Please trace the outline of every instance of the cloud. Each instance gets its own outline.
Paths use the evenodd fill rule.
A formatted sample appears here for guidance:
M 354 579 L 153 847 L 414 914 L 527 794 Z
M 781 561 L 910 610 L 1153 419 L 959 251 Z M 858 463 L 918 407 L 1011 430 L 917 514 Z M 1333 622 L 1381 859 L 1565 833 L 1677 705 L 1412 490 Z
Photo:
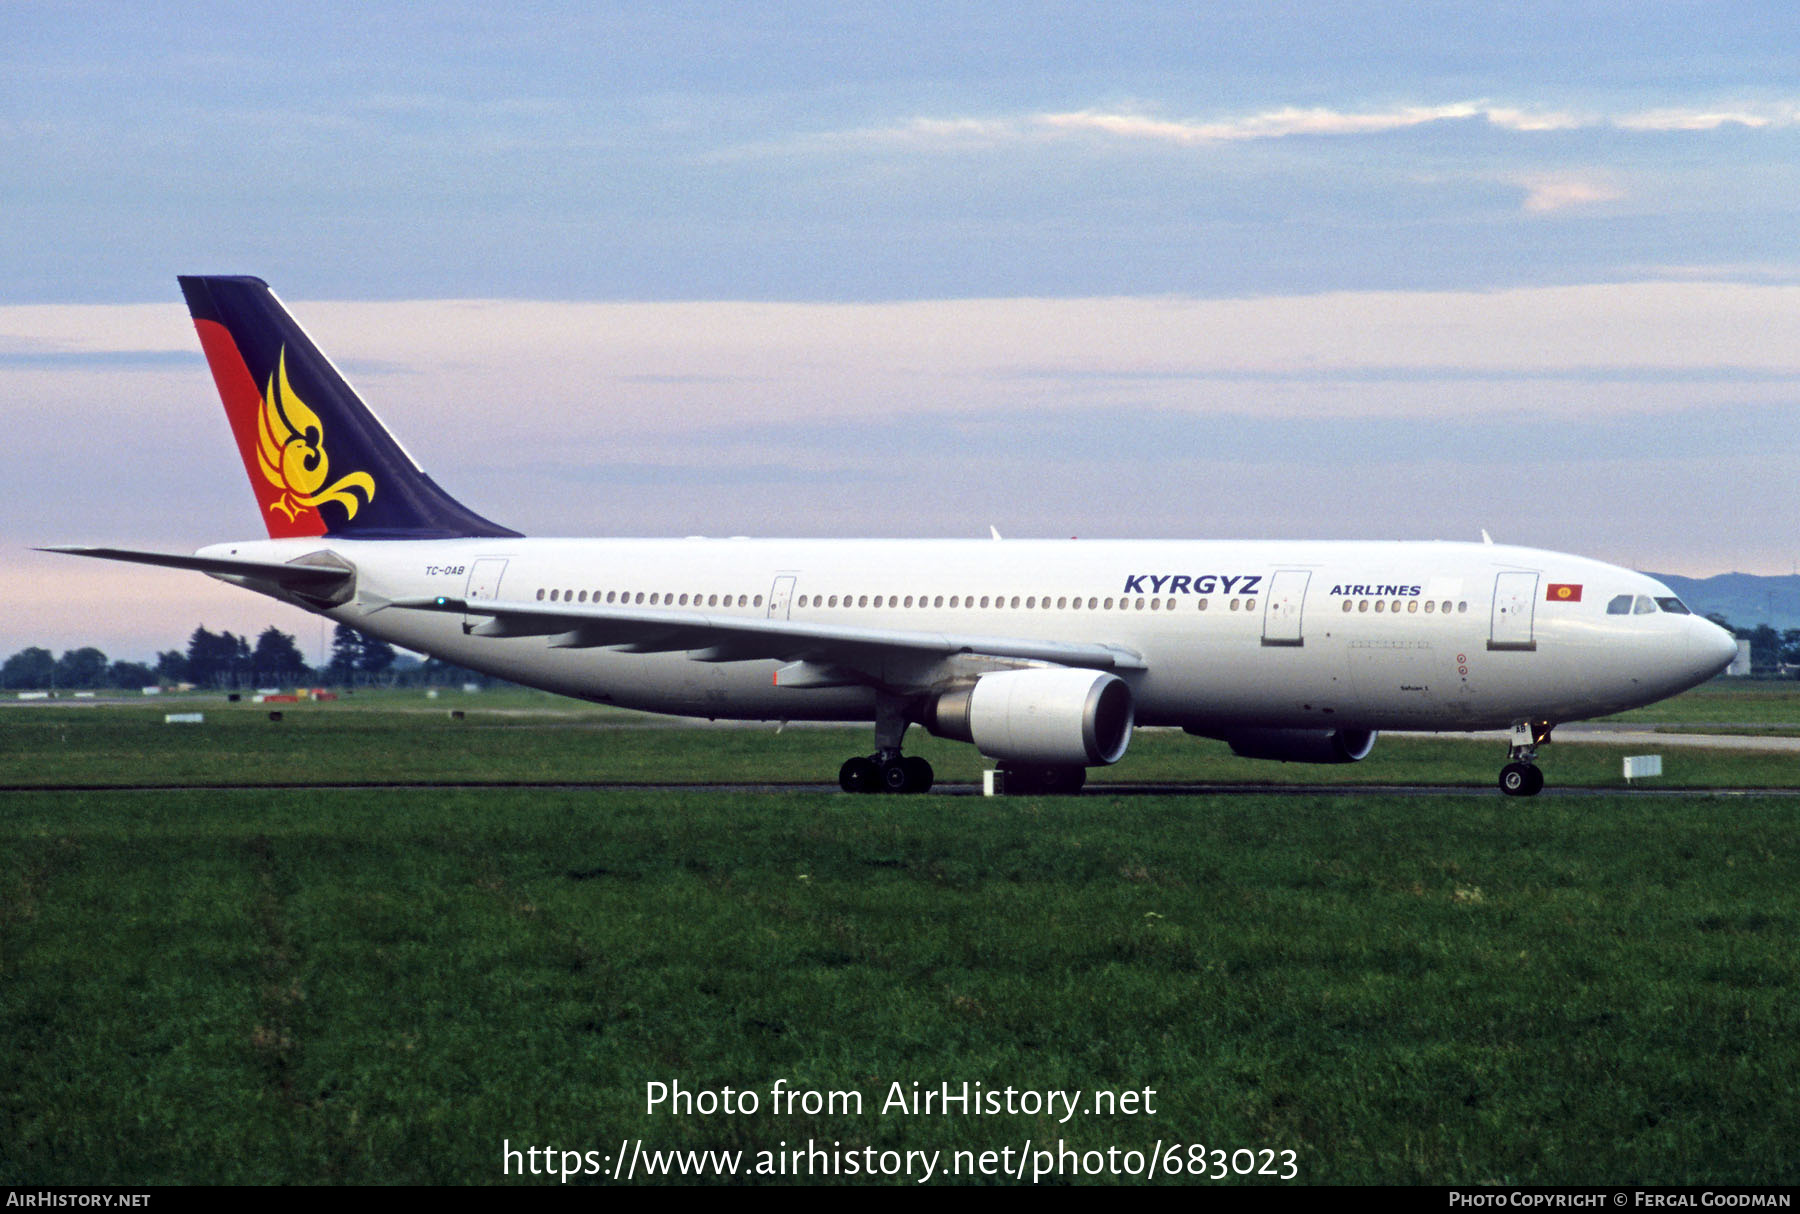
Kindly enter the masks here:
M 1054 138 L 1083 135 L 1195 147 L 1255 141 L 1311 137 L 1337 138 L 1376 135 L 1445 123 L 1476 122 L 1502 131 L 1531 135 L 1600 128 L 1634 132 L 1708 132 L 1731 126 L 1757 130 L 1800 126 L 1800 103 L 1707 107 L 1672 107 L 1616 113 L 1496 104 L 1484 100 L 1361 109 L 1318 106 L 1281 106 L 1236 116 L 1178 119 L 1160 116 L 1147 109 L 1090 108 L 1009 116 L 915 117 L 894 125 L 828 133 L 803 142 L 808 146 L 909 145 L 923 147 L 961 147 L 1016 142 L 1043 142 Z
M 1188 145 L 1307 136 L 1335 136 L 1376 134 L 1439 122 L 1466 120 L 1484 115 L 1482 110 L 1471 103 L 1434 106 L 1410 106 L 1387 110 L 1355 112 L 1318 107 L 1285 107 L 1237 118 L 1217 121 L 1176 121 L 1157 119 L 1141 114 L 1088 110 L 1037 115 L 1033 122 L 1049 129 L 1073 132 L 1095 132 L 1121 137 L 1162 141 Z
M 1793 127 L 1800 122 L 1800 107 L 1792 103 L 1784 103 L 1779 105 L 1730 109 L 1711 109 L 1675 107 L 1651 110 L 1618 116 L 1610 120 L 1610 124 L 1624 130 L 1650 132 L 1711 132 L 1727 126 L 1737 126 L 1753 129 Z
M 1542 215 L 1618 201 L 1625 197 L 1625 191 L 1612 181 L 1590 174 L 1555 173 L 1551 174 L 1527 174 L 1513 179 L 1513 183 L 1527 191 L 1523 206 L 1527 213 Z

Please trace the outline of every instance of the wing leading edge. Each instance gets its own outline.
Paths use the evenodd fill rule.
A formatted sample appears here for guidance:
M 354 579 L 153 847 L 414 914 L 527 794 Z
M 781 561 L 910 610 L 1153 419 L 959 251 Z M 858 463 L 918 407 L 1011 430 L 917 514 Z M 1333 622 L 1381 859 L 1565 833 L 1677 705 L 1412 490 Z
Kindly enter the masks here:
M 1145 669 L 1142 655 L 1121 646 L 1001 636 L 869 628 L 683 611 L 658 611 L 438 596 L 392 601 L 387 607 L 486 617 L 483 623 L 466 626 L 472 635 L 492 637 L 548 637 L 553 649 L 608 648 L 631 653 L 686 652 L 694 661 L 721 662 L 767 659 L 805 665 L 811 669 L 777 673 L 780 685 L 816 684 L 830 668 L 860 672 L 877 682 L 892 681 L 886 669 L 895 662 L 931 662 L 960 657 L 1018 662 L 1035 662 L 1106 671 Z

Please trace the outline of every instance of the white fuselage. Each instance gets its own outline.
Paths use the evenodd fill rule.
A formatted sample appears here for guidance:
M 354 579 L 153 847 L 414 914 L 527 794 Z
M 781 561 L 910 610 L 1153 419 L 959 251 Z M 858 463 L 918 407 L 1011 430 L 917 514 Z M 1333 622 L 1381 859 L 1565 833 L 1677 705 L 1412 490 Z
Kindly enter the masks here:
M 222 543 L 201 554 L 283 562 L 327 549 L 356 567 L 355 596 L 324 613 L 396 644 L 524 684 L 604 703 L 711 719 L 868 720 L 876 713 L 871 685 L 783 685 L 777 660 L 708 661 L 680 652 L 630 652 L 628 647 L 558 648 L 547 636 L 481 636 L 460 616 L 387 607 L 392 602 L 429 596 L 690 612 L 924 633 L 947 633 L 1102 644 L 1140 656 L 1141 667 L 1116 672 L 1131 686 L 1138 724 L 1183 726 L 1202 733 L 1238 728 L 1469 729 L 1600 716 L 1667 697 L 1721 672 L 1736 648 L 1724 630 L 1680 608 L 1669 589 L 1641 574 L 1583 558 L 1511 546 L 1439 542 L 483 539 L 382 541 L 330 539 Z M 895 682 L 918 685 L 919 670 L 895 671 Z M 1620 595 L 1638 606 L 1619 613 Z

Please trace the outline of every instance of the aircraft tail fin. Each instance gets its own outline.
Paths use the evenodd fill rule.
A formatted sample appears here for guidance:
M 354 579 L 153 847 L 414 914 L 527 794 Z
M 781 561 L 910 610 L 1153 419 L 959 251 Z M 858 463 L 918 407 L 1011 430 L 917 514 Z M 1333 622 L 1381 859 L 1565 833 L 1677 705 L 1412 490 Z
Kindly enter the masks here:
M 446 494 L 408 455 L 263 282 L 258 278 L 181 276 L 179 280 L 271 539 L 332 535 L 374 539 L 401 538 L 512 537 L 520 534 L 481 517 Z

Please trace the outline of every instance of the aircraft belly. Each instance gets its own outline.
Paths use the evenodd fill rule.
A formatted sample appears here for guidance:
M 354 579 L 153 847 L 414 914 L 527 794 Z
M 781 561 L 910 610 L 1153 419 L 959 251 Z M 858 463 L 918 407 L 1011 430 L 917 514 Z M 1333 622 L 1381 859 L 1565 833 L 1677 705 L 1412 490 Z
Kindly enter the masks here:
M 1274 728 L 1329 727 L 1343 724 L 1355 705 L 1345 671 L 1343 646 L 1323 633 L 1302 646 L 1264 645 L 1252 637 L 1200 648 L 1174 646 L 1147 654 L 1148 670 L 1132 680 L 1140 724 L 1204 728 L 1231 725 Z

